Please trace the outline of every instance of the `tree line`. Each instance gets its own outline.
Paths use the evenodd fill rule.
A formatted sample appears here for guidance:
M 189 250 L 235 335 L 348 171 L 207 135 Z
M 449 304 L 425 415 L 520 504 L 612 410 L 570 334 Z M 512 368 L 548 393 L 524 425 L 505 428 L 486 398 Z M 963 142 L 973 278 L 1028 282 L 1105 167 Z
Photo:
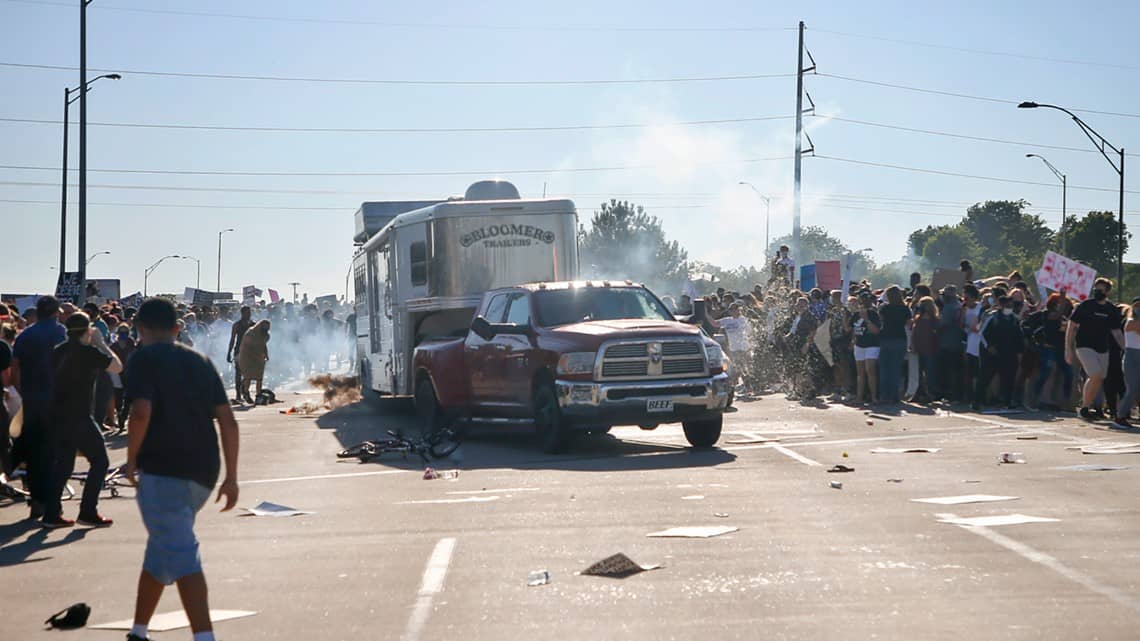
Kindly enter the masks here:
M 866 278 L 876 287 L 908 282 L 909 274 L 918 271 L 928 280 L 935 268 L 956 268 L 962 259 L 971 260 L 977 278 L 1020 271 L 1031 283 L 1047 249 L 1061 253 L 1061 233 L 1051 230 L 1040 216 L 1026 212 L 1030 204 L 1024 200 L 983 201 L 969 207 L 961 220 L 953 224 L 933 225 L 913 231 L 908 237 L 906 257 L 879 265 L 864 251 L 855 251 L 821 227 L 803 226 L 796 264 L 809 264 L 817 260 L 836 260 L 853 253 L 853 277 Z M 773 238 L 764 257 L 750 257 L 736 266 L 720 266 L 690 258 L 686 249 L 677 241 L 668 239 L 660 220 L 635 203 L 613 199 L 600 205 L 578 234 L 583 275 L 590 278 L 631 279 L 643 282 L 662 294 L 679 292 L 691 277 L 696 276 L 699 289 L 723 288 L 740 291 L 750 290 L 754 284 L 768 282 L 768 268 L 780 245 L 791 245 L 791 235 Z M 1115 277 L 1118 227 L 1114 212 L 1091 211 L 1082 216 L 1070 216 L 1064 225 L 1065 255 L 1095 268 L 1098 273 Z M 1134 292 L 1140 292 L 1140 264 L 1126 264 L 1126 290 L 1113 296 L 1118 300 L 1130 300 Z M 1126 250 L 1132 233 L 1125 231 Z

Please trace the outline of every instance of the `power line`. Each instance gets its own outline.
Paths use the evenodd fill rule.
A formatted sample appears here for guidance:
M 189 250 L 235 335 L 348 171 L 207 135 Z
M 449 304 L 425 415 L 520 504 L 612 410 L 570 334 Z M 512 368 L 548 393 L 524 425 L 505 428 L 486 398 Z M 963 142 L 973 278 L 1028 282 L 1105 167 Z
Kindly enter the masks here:
M 1022 100 L 990 97 L 913 86 L 872 80 L 822 72 L 818 72 L 817 76 L 870 85 L 915 92 L 1010 105 L 1018 105 Z M 1108 111 L 1083 108 L 1071 108 L 1072 111 L 1094 114 L 1130 118 L 1140 118 L 1140 114 Z
M 360 18 L 327 18 L 225 13 L 118 6 L 99 3 L 96 7 L 100 10 L 152 14 L 265 21 L 370 26 L 397 28 L 455 30 L 500 31 L 586 32 L 644 33 L 703 32 L 746 32 L 793 31 L 793 27 L 735 26 L 693 27 L 599 26 L 513 25 L 397 22 L 379 21 Z M 36 0 L 3 0 L 32 5 L 74 8 L 72 3 Z
M 858 160 L 817 154 L 812 157 L 826 160 L 913 172 L 966 178 L 998 182 L 1038 186 L 1057 187 L 1056 182 L 1052 183 L 967 174 L 941 170 L 912 167 L 892 164 Z M 1113 188 L 1093 187 L 1068 185 L 1068 189 L 1118 193 L 1118 189 Z M 1140 193 L 1140 191 L 1132 190 L 1124 190 L 1128 193 Z
M 1028 60 L 1074 65 L 1080 65 L 1133 70 L 1140 70 L 1140 67 L 1116 63 L 1108 63 L 1095 61 L 1057 58 L 1010 52 L 972 48 L 893 38 L 835 30 L 821 29 L 810 29 L 814 32 L 870 40 L 928 48 L 991 56 L 1016 58 Z
M 625 79 L 520 80 L 449 80 L 340 78 L 226 74 L 91 68 L 87 70 L 98 73 L 117 73 L 136 76 L 173 77 L 180 78 L 319 83 L 401 85 L 470 86 L 525 86 L 548 85 L 620 85 L 734 81 L 794 77 L 795 74 L 782 73 L 774 74 L 748 74 L 655 78 Z M 58 71 L 75 71 L 79 67 L 56 65 L 0 62 L 1 67 Z
M 593 125 L 572 125 L 493 127 L 388 128 L 346 128 L 239 126 L 120 122 L 88 122 L 88 126 L 97 126 L 123 128 L 226 131 L 277 132 L 346 133 L 420 134 L 431 133 L 494 133 L 517 132 L 567 131 L 618 129 L 636 129 L 673 126 L 695 126 L 729 124 L 792 119 L 791 115 L 782 115 L 685 121 L 668 123 L 636 123 Z M 21 118 L 0 118 L 0 122 L 53 125 L 57 126 L 61 124 L 59 120 Z
M 239 176 L 326 177 L 398 177 L 421 176 L 449 176 L 535 174 L 579 173 L 655 169 L 662 165 L 649 165 L 528 169 L 395 171 L 356 172 L 255 171 L 237 170 L 171 170 L 149 169 L 87 169 L 93 173 L 159 175 L 216 175 Z M 736 165 L 781 160 L 787 160 L 791 156 L 778 156 L 774 157 L 744 159 L 729 161 L 708 161 L 691 163 L 700 166 Z M 56 167 L 21 165 L 0 165 L 0 169 L 46 171 L 59 171 Z
M 338 211 L 351 214 L 356 208 L 351 206 L 333 207 L 309 207 L 258 205 L 208 204 L 162 203 L 105 202 L 89 202 L 88 205 L 101 206 L 129 207 L 172 208 L 214 209 L 219 210 L 236 209 L 257 210 L 292 211 Z M 59 202 L 55 200 L 11 199 L 0 199 L 0 203 L 48 205 L 58 206 Z M 652 206 L 653 210 L 668 209 L 697 209 L 708 208 L 708 204 L 692 204 L 688 205 L 668 205 Z

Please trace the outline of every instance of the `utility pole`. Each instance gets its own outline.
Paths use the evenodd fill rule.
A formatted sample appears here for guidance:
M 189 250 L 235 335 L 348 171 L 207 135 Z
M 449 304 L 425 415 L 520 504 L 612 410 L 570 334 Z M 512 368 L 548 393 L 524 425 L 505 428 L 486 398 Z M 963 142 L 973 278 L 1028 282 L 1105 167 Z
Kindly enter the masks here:
M 804 89 L 804 73 L 816 70 L 815 62 L 809 51 L 806 50 L 804 42 L 804 22 L 800 21 L 798 30 L 797 87 L 795 125 L 794 183 L 793 194 L 793 221 L 791 255 L 797 262 L 803 258 L 799 255 L 801 235 L 801 204 L 802 158 L 804 153 L 814 153 L 814 145 L 808 135 L 808 141 L 811 147 L 805 152 L 802 145 L 802 137 L 806 135 L 803 131 L 803 123 L 802 118 L 804 114 L 803 101 L 806 93 Z M 803 67 L 805 52 L 811 62 L 811 66 L 807 68 Z M 808 111 L 814 111 L 814 103 Z M 812 102 L 809 94 L 807 101 Z
M 79 143 L 78 244 L 78 265 L 80 288 L 86 288 L 87 193 L 87 95 L 88 91 L 86 51 L 86 7 L 93 0 L 79 0 L 80 8 L 80 82 L 79 86 L 80 98 Z M 85 297 L 79 302 L 85 302 Z
M 70 90 L 65 86 L 65 94 L 63 124 L 62 178 L 61 183 L 61 217 L 60 240 L 60 254 L 59 273 L 62 274 L 66 271 L 65 264 L 67 229 L 67 198 L 68 168 L 68 142 Z
M 1125 153 L 1124 148 L 1119 148 L 1119 176 L 1120 180 L 1119 197 L 1118 243 L 1118 269 L 1117 286 L 1119 292 L 1123 292 L 1124 282 L 1124 264 L 1125 242 L 1126 227 L 1124 218 L 1125 170 Z

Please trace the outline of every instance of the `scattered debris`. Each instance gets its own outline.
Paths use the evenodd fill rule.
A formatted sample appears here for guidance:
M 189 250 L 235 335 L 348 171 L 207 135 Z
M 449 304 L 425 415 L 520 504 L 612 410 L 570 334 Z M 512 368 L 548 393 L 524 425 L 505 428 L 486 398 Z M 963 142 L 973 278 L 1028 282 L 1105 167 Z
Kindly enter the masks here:
M 868 426 L 872 426 L 874 425 L 874 421 L 869 418 L 867 420 L 866 418 L 866 423 Z
M 1130 469 L 1126 466 L 1117 466 L 1090 464 L 1080 464 L 1068 466 L 1051 468 L 1056 470 L 1071 471 L 1116 471 Z
M 869 451 L 873 454 L 888 454 L 911 453 L 936 453 L 942 450 L 940 448 L 875 448 Z
M 246 512 L 245 516 L 266 517 L 286 517 L 315 514 L 315 512 L 299 510 L 289 507 L 264 501 L 252 508 L 243 508 Z
M 1016 436 L 1016 440 L 1021 440 L 1025 441 L 1032 440 L 1038 440 L 1038 435 L 1020 435 Z
M 1019 514 L 1011 514 L 1007 515 L 985 516 L 980 517 L 962 518 L 949 516 L 945 518 L 940 518 L 938 522 L 958 525 L 976 527 L 986 527 L 1032 523 L 1057 522 L 1061 520 L 1051 518 L 1031 516 Z
M 904 479 L 898 478 L 889 478 L 885 480 L 887 481 L 885 482 L 892 483 L 902 483 Z
M 431 504 L 450 504 L 473 503 L 482 503 L 495 501 L 501 498 L 499 495 L 492 495 L 490 496 L 472 496 L 464 498 L 450 499 L 415 500 L 401 501 L 394 504 L 398 505 Z
M 1001 464 L 1025 464 L 1027 462 L 1022 453 L 1018 452 L 1004 452 L 1000 455 L 998 463 Z
M 537 570 L 532 572 L 528 575 L 527 584 L 530 587 L 535 587 L 549 584 L 551 579 L 550 574 L 547 570 Z
M 153 632 L 166 632 L 189 627 L 190 623 L 184 611 L 180 610 L 154 615 L 149 622 L 149 630 Z M 209 613 L 211 622 L 216 623 L 224 621 L 257 615 L 256 611 L 228 610 L 219 610 L 211 609 Z M 133 618 L 108 623 L 86 626 L 90 629 L 117 630 L 130 630 L 134 624 Z
M 980 495 L 962 495 L 960 496 L 939 497 L 916 499 L 911 499 L 912 502 L 916 502 L 943 505 L 955 505 L 973 503 L 993 502 L 1013 500 L 1018 500 L 1020 497 L 1010 496 Z
M 730 514 L 722 512 L 721 512 L 717 512 L 713 514 L 713 516 L 719 518 L 728 518 Z
M 828 485 L 833 489 L 843 490 L 843 486 L 842 482 L 836 481 L 831 481 Z
M 624 554 L 617 553 L 592 565 L 580 573 L 581 575 L 609 577 L 614 578 L 625 578 L 646 571 L 656 570 L 664 566 L 659 564 L 649 565 L 640 565 Z
M 841 464 L 837 464 L 826 471 L 832 473 L 846 473 L 853 472 L 856 470 L 854 468 Z
M 680 498 L 683 500 L 702 500 L 706 497 L 702 495 L 687 495 L 689 496 L 684 496 Z
M 320 374 L 310 378 L 309 383 L 314 387 L 323 390 L 324 406 L 330 409 L 337 409 L 362 400 L 359 378 L 355 376 L 341 376 L 329 374 Z
M 981 481 L 979 480 L 964 480 L 961 482 L 965 483 L 969 483 L 972 484 L 981 483 Z
M 287 415 L 298 415 L 309 416 L 323 412 L 324 408 L 315 402 L 309 401 L 305 401 L 286 410 L 280 410 L 279 413 Z
M 849 458 L 849 453 L 845 451 L 842 454 L 842 458 Z
M 455 480 L 459 477 L 459 470 L 453 470 L 440 472 L 430 467 L 426 467 L 423 476 L 423 480 L 436 480 L 440 479 Z
M 739 527 L 729 526 L 692 526 L 688 527 L 676 527 L 661 531 L 647 534 L 647 537 L 654 538 L 709 538 L 739 531 Z
M 1094 446 L 1089 446 L 1081 447 L 1080 450 L 1083 454 L 1140 454 L 1140 445 L 1134 444 L 1122 444 L 1120 445 Z
M 423 476 L 423 480 L 436 480 L 441 478 L 441 475 L 431 467 L 426 467 Z

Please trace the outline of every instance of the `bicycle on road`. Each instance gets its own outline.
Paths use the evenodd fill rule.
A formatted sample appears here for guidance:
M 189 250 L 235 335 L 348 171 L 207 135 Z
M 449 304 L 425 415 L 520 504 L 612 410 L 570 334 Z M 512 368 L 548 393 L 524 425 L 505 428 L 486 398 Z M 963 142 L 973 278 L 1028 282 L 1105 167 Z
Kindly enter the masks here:
M 392 438 L 380 440 L 368 440 L 337 452 L 338 459 L 347 459 L 356 458 L 362 463 L 368 462 L 386 453 L 399 453 L 406 459 L 409 454 L 418 455 L 426 465 L 432 459 L 448 458 L 459 446 L 460 441 L 456 433 L 449 428 L 445 427 L 437 430 L 427 438 L 416 440 L 406 438 L 394 431 L 388 430 L 387 434 Z

